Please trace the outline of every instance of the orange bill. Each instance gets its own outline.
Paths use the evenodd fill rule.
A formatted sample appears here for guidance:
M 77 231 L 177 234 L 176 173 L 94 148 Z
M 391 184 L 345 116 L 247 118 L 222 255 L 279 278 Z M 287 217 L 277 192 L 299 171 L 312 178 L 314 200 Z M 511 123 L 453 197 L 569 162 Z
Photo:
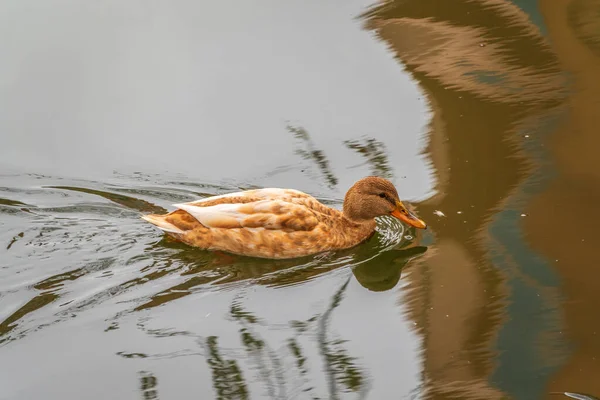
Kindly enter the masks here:
M 427 227 L 426 223 L 417 217 L 412 213 L 399 201 L 396 201 L 396 209 L 390 214 L 395 217 L 401 221 L 411 226 L 421 229 L 426 229 Z

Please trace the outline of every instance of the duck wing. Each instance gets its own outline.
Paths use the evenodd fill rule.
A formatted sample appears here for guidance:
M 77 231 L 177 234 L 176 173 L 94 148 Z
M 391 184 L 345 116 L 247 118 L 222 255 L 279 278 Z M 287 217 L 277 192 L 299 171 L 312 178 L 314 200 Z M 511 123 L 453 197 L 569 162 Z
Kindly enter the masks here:
M 297 190 L 291 189 L 269 188 L 264 188 L 262 189 L 258 189 L 224 194 L 210 197 L 194 201 L 189 203 L 199 207 L 205 207 L 223 204 L 240 204 L 254 202 L 264 200 L 280 200 L 289 202 L 294 200 L 303 199 L 309 200 L 312 199 L 316 201 L 312 196 Z
M 286 232 L 297 231 L 309 231 L 314 229 L 319 222 L 329 217 L 334 217 L 341 213 L 337 210 L 327 207 L 311 196 L 303 192 L 291 189 L 267 188 L 224 194 L 190 202 L 173 205 L 179 209 L 165 215 L 146 215 L 141 217 L 166 232 L 180 234 L 199 228 L 217 228 L 232 229 L 241 228 L 254 229 L 281 230 Z
M 188 214 L 200 224 L 206 228 L 229 229 L 245 228 L 289 231 L 311 231 L 319 222 L 316 213 L 304 205 L 278 199 L 253 201 L 244 203 L 223 203 L 214 205 L 198 204 L 194 202 L 173 205 Z M 189 218 L 180 213 L 174 212 L 165 219 L 177 227 L 189 224 Z

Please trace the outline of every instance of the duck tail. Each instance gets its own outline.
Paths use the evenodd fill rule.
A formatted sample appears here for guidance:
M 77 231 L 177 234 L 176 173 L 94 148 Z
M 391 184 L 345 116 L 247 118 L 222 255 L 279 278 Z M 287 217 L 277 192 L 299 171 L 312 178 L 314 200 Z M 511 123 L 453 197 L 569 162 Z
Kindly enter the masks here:
M 145 215 L 140 218 L 154 225 L 163 231 L 174 234 L 184 234 L 185 232 L 169 222 L 165 220 L 165 215 L 148 214 L 150 215 Z

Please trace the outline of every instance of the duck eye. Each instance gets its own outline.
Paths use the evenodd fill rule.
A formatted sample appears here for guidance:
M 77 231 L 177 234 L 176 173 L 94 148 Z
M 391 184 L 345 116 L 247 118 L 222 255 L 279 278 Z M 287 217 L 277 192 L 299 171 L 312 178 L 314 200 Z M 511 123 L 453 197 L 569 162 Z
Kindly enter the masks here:
M 384 193 L 380 193 L 379 196 L 381 198 L 386 198 L 386 194 Z

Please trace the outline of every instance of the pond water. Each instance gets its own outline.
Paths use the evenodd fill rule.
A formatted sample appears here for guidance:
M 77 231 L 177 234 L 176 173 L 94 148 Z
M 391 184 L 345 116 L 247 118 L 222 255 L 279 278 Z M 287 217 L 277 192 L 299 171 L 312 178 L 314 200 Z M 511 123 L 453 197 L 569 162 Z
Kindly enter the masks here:
M 0 399 L 183 399 L 556 399 L 569 392 L 600 396 L 599 252 L 600 178 L 596 152 L 600 145 L 600 0 L 431 0 L 288 2 L 137 1 L 13 0 L 0 3 L 0 271 Z M 294 260 L 270 261 L 202 251 L 172 242 L 139 217 L 145 213 L 170 211 L 175 203 L 261 186 L 300 189 L 339 209 L 351 183 L 370 174 L 388 177 L 431 228 L 418 232 L 383 217 L 372 239 L 353 249 Z

